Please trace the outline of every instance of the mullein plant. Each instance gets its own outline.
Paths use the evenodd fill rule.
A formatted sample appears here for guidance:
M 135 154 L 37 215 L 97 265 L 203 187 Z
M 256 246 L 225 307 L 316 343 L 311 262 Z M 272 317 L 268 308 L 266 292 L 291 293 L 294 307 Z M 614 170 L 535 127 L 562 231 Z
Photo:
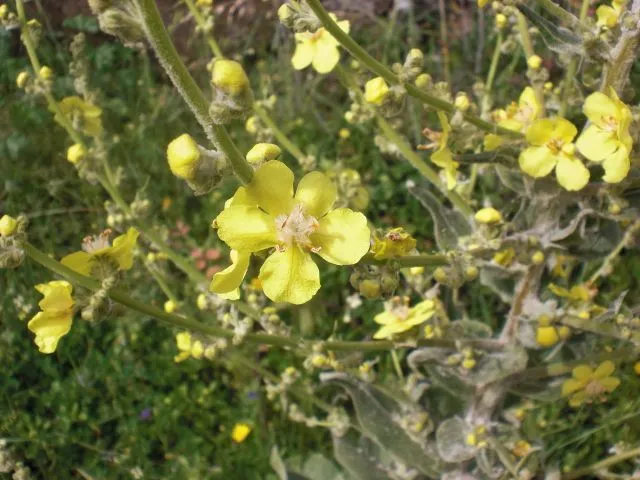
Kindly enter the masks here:
M 146 223 L 139 204 L 126 202 L 119 190 L 119 175 L 110 168 L 98 97 L 90 92 L 79 53 L 75 52 L 76 93 L 56 100 L 50 86 L 56 74 L 38 63 L 36 25 L 25 17 L 22 0 L 17 0 L 17 14 L 1 6 L 3 24 L 19 24 L 33 67 L 16 78 L 19 87 L 46 100 L 57 121 L 71 137 L 67 158 L 87 180 L 100 183 L 112 198 L 122 234 L 111 241 L 110 231 L 84 239 L 82 250 L 56 261 L 29 243 L 25 218 L 6 215 L 0 221 L 0 260 L 5 268 L 18 268 L 28 257 L 63 279 L 37 285 L 41 310 L 27 323 L 41 352 L 53 353 L 71 329 L 76 310 L 86 321 L 110 314 L 113 302 L 178 327 L 176 361 L 219 361 L 252 369 L 262 375 L 267 396 L 295 422 L 330 430 L 336 460 L 349 478 L 562 478 L 580 478 L 639 455 L 638 448 L 627 447 L 592 465 L 557 458 L 548 448 L 548 436 L 524 427 L 538 420 L 532 412 L 551 400 L 570 417 L 577 408 L 599 413 L 598 404 L 620 405 L 638 400 L 624 399 L 624 382 L 636 384 L 640 323 L 636 299 L 602 295 L 623 251 L 632 249 L 640 226 L 636 197 L 638 171 L 634 153 L 636 113 L 627 96 L 628 75 L 638 47 L 640 6 L 617 1 L 599 7 L 592 17 L 585 1 L 579 18 L 551 0 L 491 3 L 495 51 L 487 79 L 465 93 L 424 70 L 424 53 L 410 48 L 403 62 L 386 67 L 350 36 L 351 24 L 337 13 L 328 13 L 318 0 L 292 0 L 279 7 L 278 18 L 292 33 L 291 70 L 335 79 L 349 92 L 338 142 L 349 143 L 349 125 L 372 129 L 382 153 L 405 160 L 417 172 L 397 188 L 416 198 L 433 220 L 435 245 L 429 249 L 408 224 L 388 226 L 366 214 L 369 197 L 363 178 L 371 178 L 337 161 L 324 171 L 311 162 L 287 165 L 281 146 L 295 158 L 306 156 L 271 120 L 278 98 L 256 102 L 245 67 L 212 46 L 211 80 L 205 91 L 195 82 L 173 45 L 153 0 L 89 1 L 103 29 L 130 44 L 148 43 L 202 128 L 202 132 L 179 132 L 166 147 L 167 169 L 201 196 L 225 182 L 240 184 L 211 222 L 217 236 L 229 250 L 230 264 L 209 281 Z M 148 270 L 168 296 L 164 309 L 141 303 L 118 286 L 135 264 L 136 253 L 146 251 L 154 259 L 158 250 L 187 276 L 194 299 L 177 297 L 155 267 Z M 341 271 L 343 305 L 331 305 L 333 332 L 329 338 L 303 338 L 292 318 L 321 315 L 305 304 L 327 297 L 317 257 Z M 526 58 L 526 82 L 515 99 L 495 99 L 495 73 L 503 54 L 522 55 Z M 286 349 L 292 365 L 276 374 L 256 363 L 253 352 L 257 344 Z M 497 317 L 488 322 L 475 319 L 470 306 L 478 283 L 495 297 Z M 277 142 L 238 147 L 227 127 L 243 121 L 249 133 Z M 580 52 L 594 81 L 581 86 L 576 63 L 565 54 Z M 420 108 L 417 117 L 428 143 L 412 141 L 410 105 Z M 364 298 L 377 312 L 352 325 Z M 545 61 L 553 57 L 567 69 L 552 80 Z M 208 2 L 187 2 L 197 23 L 201 19 Z M 207 316 L 203 322 L 187 312 L 189 303 Z M 232 435 L 240 443 L 251 431 L 247 426 Z M 212 28 L 199 27 L 213 46 Z M 274 450 L 274 464 L 287 468 Z

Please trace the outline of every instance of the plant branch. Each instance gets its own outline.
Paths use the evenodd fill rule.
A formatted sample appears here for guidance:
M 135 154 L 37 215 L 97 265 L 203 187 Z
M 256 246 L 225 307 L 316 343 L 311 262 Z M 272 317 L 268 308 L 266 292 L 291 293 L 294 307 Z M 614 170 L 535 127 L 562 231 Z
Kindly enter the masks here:
M 578 469 L 563 475 L 561 480 L 570 480 L 580 478 L 582 478 L 591 474 L 596 474 L 600 471 L 612 466 L 618 463 L 640 456 L 640 448 L 637 448 L 625 451 L 609 457 L 586 467 Z

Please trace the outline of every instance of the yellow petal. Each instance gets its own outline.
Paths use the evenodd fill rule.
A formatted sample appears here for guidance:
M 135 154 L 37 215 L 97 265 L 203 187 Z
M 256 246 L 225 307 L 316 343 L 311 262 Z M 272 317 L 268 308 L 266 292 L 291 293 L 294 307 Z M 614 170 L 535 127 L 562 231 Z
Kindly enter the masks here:
M 39 348 L 40 352 L 48 354 L 52 353 L 56 350 L 59 339 L 70 331 L 72 323 L 72 316 L 70 313 L 62 314 L 53 314 L 46 312 L 39 312 L 29 321 L 28 326 L 29 330 L 36 334 L 35 343 Z
M 573 369 L 572 374 L 575 379 L 584 381 L 588 381 L 591 377 L 593 373 L 593 369 L 586 365 L 579 365 Z
M 570 122 L 563 118 L 559 117 L 550 119 L 548 118 L 536 120 L 527 130 L 526 135 L 526 139 L 531 145 L 538 146 L 545 145 L 550 139 L 558 139 L 565 143 L 571 142 L 577 133 L 576 127 Z
M 135 228 L 130 227 L 126 233 L 115 238 L 111 248 L 105 253 L 118 264 L 119 270 L 128 270 L 132 268 L 133 262 L 133 254 L 139 233 Z
M 310 237 L 312 244 L 321 249 L 317 252 L 325 261 L 338 265 L 351 265 L 356 263 L 368 252 L 370 245 L 370 232 L 366 218 L 362 213 L 353 211 L 347 208 L 340 208 L 331 211 L 325 216 L 319 220 L 319 227 Z
M 432 300 L 425 300 L 415 305 L 415 306 L 410 309 L 409 316 L 417 316 L 426 315 L 431 316 L 435 310 L 435 302 Z
M 300 70 L 305 68 L 309 66 L 314 58 L 315 50 L 315 46 L 311 42 L 307 40 L 303 40 L 302 34 L 296 34 L 297 45 L 293 56 L 291 60 L 292 65 L 296 70 Z
M 325 74 L 331 72 L 339 62 L 340 58 L 340 51 L 333 41 L 332 43 L 321 41 L 316 44 L 316 50 L 312 60 L 313 67 L 318 73 Z
M 489 134 L 484 137 L 483 143 L 485 151 L 493 151 L 500 147 L 504 142 L 504 138 L 498 135 L 493 134 Z
M 235 291 L 240 286 L 248 270 L 250 258 L 250 253 L 240 252 L 236 250 L 231 250 L 230 255 L 232 262 L 230 266 L 220 272 L 216 273 L 213 277 L 210 286 L 210 290 L 218 294 L 224 294 Z
M 254 252 L 275 246 L 277 242 L 276 235 L 275 219 L 255 206 L 239 205 L 234 204 L 221 212 L 216 219 L 216 223 L 218 227 L 218 236 L 233 249 L 246 252 Z
M 562 396 L 568 396 L 581 389 L 585 386 L 584 382 L 579 381 L 575 379 L 568 379 L 563 383 L 562 388 Z
M 580 153 L 593 162 L 600 162 L 608 156 L 615 152 L 619 145 L 619 142 L 614 132 L 607 131 L 602 129 L 593 123 L 587 127 L 577 141 L 576 146 Z
M 89 253 L 83 251 L 79 251 L 73 253 L 66 256 L 61 259 L 61 263 L 71 269 L 83 275 L 88 276 L 90 275 L 94 259 L 92 257 Z
M 593 374 L 593 377 L 599 379 L 603 379 L 610 376 L 615 370 L 615 365 L 612 361 L 608 360 L 600 364 L 597 368 Z
M 74 303 L 71 295 L 72 291 L 72 287 L 67 281 L 53 281 L 46 284 L 36 286 L 36 289 L 42 293 L 45 297 L 38 304 L 43 311 L 53 313 L 66 312 L 70 310 Z
M 306 214 L 319 218 L 323 216 L 331 209 L 337 198 L 337 190 L 333 182 L 325 175 L 318 171 L 314 171 L 305 175 L 301 180 L 298 185 L 295 196 L 295 200 L 303 206 Z
M 283 163 L 277 160 L 273 160 L 266 163 L 255 171 L 252 179 L 245 187 L 246 191 L 250 197 L 261 208 L 274 217 L 281 214 L 289 214 L 293 207 L 293 188 L 294 176 L 292 171 Z
M 558 160 L 556 156 L 552 153 L 550 149 L 545 146 L 533 146 L 522 151 L 519 157 L 519 165 L 522 170 L 529 175 L 535 178 L 543 177 L 549 174 L 555 166 Z
M 577 408 L 581 406 L 585 401 L 587 397 L 587 395 L 585 391 L 584 390 L 580 390 L 573 394 L 569 400 L 569 405 L 574 408 Z
M 619 381 L 621 380 L 616 377 L 609 377 L 599 380 L 599 382 L 603 387 L 604 387 L 607 392 L 611 392 L 617 388 L 621 382 Z
M 605 127 L 607 118 L 613 118 L 619 121 L 620 113 L 615 101 L 610 98 L 602 92 L 594 92 L 586 98 L 583 107 L 583 112 L 593 124 L 601 127 Z
M 268 257 L 260 270 L 259 277 L 265 295 L 275 302 L 286 302 L 294 304 L 301 304 L 310 300 L 320 288 L 319 270 L 308 252 L 304 251 L 295 244 L 282 251 L 276 251 Z
M 578 191 L 585 187 L 589 181 L 590 175 L 589 171 L 580 160 L 575 157 L 571 157 L 564 155 L 560 155 L 558 163 L 555 170 L 558 183 L 564 188 L 569 191 Z
M 385 310 L 374 317 L 374 322 L 381 325 L 387 325 L 399 322 L 398 321 L 398 317 L 390 311 Z
M 177 348 L 181 351 L 186 351 L 190 352 L 192 343 L 191 334 L 188 332 L 181 332 L 176 335 L 176 340 Z
M 524 89 L 519 98 L 519 109 L 521 114 L 526 120 L 531 121 L 536 119 L 540 111 L 541 107 L 534 90 L 532 87 L 529 86 Z
M 618 20 L 619 14 L 615 9 L 607 5 L 602 5 L 597 8 L 596 12 L 597 20 L 597 24 L 601 26 L 605 26 L 609 28 L 613 28 L 616 24 Z
M 628 175 L 630 168 L 630 163 L 629 152 L 622 144 L 617 151 L 606 158 L 602 164 L 605 171 L 603 178 L 604 181 L 610 183 L 619 183 Z

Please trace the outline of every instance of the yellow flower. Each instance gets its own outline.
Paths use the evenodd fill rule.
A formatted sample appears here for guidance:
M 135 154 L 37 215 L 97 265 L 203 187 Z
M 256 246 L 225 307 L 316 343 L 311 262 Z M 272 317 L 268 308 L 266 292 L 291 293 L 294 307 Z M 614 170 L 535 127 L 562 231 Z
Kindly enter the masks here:
M 310 254 L 316 253 L 328 262 L 338 265 L 349 265 L 357 263 L 369 250 L 370 233 L 365 215 L 346 208 L 332 208 L 337 198 L 336 186 L 323 173 L 315 171 L 304 176 L 299 183 L 294 197 L 294 174 L 283 162 L 271 160 L 256 170 L 250 183 L 238 189 L 229 206 L 224 209 L 215 220 L 214 225 L 218 227 L 218 235 L 231 248 L 240 252 L 251 253 L 276 247 L 261 267 L 259 275 L 264 293 L 273 301 L 300 304 L 310 300 L 320 287 L 319 271 Z
M 259 164 L 268 161 L 277 159 L 281 153 L 281 149 L 277 145 L 268 143 L 258 143 L 252 147 L 246 156 L 247 161 L 252 164 Z
M 596 11 L 597 21 L 597 25 L 602 27 L 613 28 L 618 22 L 621 13 L 626 2 L 624 1 L 616 1 L 614 0 L 611 6 L 606 5 L 602 5 L 598 7 Z
M 371 252 L 375 259 L 388 259 L 406 255 L 412 252 L 416 246 L 416 240 L 401 227 L 392 229 L 381 239 L 376 238 L 371 248 Z
M 605 173 L 603 180 L 609 183 L 618 183 L 626 177 L 630 168 L 630 161 L 629 157 L 632 147 L 632 139 L 629 133 L 629 129 L 631 121 L 631 110 L 618 97 L 614 90 L 610 89 L 609 97 L 602 92 L 596 92 L 588 96 L 584 103 L 583 110 L 591 123 L 578 139 L 576 145 L 581 154 L 593 162 L 602 162 Z
M 577 132 L 576 127 L 570 122 L 562 117 L 552 119 L 538 119 L 527 129 L 526 136 L 528 142 L 531 146 L 524 150 L 519 157 L 519 163 L 522 170 L 529 175 L 535 178 L 547 176 L 555 167 L 558 183 L 567 190 L 574 191 L 582 189 L 589 181 L 589 171 L 579 159 L 575 157 L 575 145 L 571 143 Z
M 488 0 L 477 0 L 478 7 L 482 8 L 487 5 L 487 3 L 490 1 Z
M 549 290 L 557 296 L 568 299 L 574 302 L 586 302 L 590 300 L 591 294 L 589 290 L 586 285 L 582 284 L 578 285 L 574 285 L 571 289 L 567 289 L 556 285 L 551 282 L 548 286 Z
M 101 120 L 102 110 L 98 107 L 92 104 L 86 102 L 77 96 L 70 96 L 61 100 L 58 105 L 63 115 L 86 134 L 90 136 L 97 136 L 101 134 L 102 130 L 102 125 Z M 62 119 L 57 112 L 53 120 L 62 125 Z
M 527 64 L 530 68 L 534 70 L 538 70 L 542 65 L 542 58 L 537 55 L 531 55 L 527 60 Z
M 61 263 L 79 273 L 85 275 L 91 275 L 94 268 L 102 261 L 108 261 L 119 270 L 130 270 L 133 264 L 133 250 L 135 247 L 139 233 L 135 228 L 131 227 L 126 233 L 115 238 L 112 245 L 109 240 L 111 231 L 107 230 L 100 235 L 93 237 L 88 237 L 83 240 L 83 250 L 68 255 L 61 259 Z
M 514 101 L 504 110 L 498 110 L 494 112 L 495 120 L 499 126 L 511 130 L 521 132 L 531 124 L 540 115 L 541 107 L 533 88 L 528 86 L 524 88 L 520 96 L 517 105 Z M 495 134 L 487 134 L 484 139 L 484 147 L 486 151 L 492 151 L 496 149 L 504 143 L 504 138 Z
M 430 145 L 428 145 L 424 148 L 429 148 L 437 146 L 437 150 L 431 155 L 431 161 L 443 170 L 446 180 L 448 190 L 452 190 L 456 185 L 459 163 L 453 160 L 453 155 L 448 146 L 448 140 L 451 130 L 446 114 L 442 111 L 438 111 L 438 116 L 442 129 L 441 133 L 432 132 L 429 136 L 431 139 L 436 141 Z
M 291 61 L 294 69 L 300 70 L 312 65 L 315 70 L 320 73 L 330 73 L 340 60 L 340 53 L 338 48 L 339 43 L 324 27 L 320 27 L 315 33 L 308 32 L 296 33 L 295 37 L 297 45 Z M 339 27 L 345 32 L 349 33 L 349 20 L 337 22 Z M 332 18 L 336 19 L 335 15 L 331 14 Z
M 423 323 L 433 316 L 435 312 L 435 302 L 431 300 L 426 300 L 419 303 L 409 309 L 408 302 L 408 297 L 403 298 L 397 297 L 386 303 L 385 311 L 375 316 L 374 321 L 382 326 L 374 335 L 374 339 L 385 339 L 391 337 L 392 335 L 408 331 L 413 327 Z
M 245 441 L 245 440 L 251 432 L 251 428 L 248 424 L 244 423 L 239 423 L 234 426 L 231 434 L 232 440 L 236 443 L 241 443 Z
M 505 267 L 509 267 L 512 263 L 515 258 L 516 254 L 515 249 L 511 247 L 500 251 L 495 254 L 493 258 L 493 261 L 500 265 Z
M 44 297 L 39 303 L 41 310 L 29 321 L 28 326 L 29 330 L 35 333 L 35 342 L 41 353 L 49 354 L 54 352 L 61 337 L 67 334 L 70 330 L 72 323 L 74 301 L 71 294 L 73 290 L 72 285 L 65 281 L 52 281 L 45 284 L 40 284 L 35 287 Z
M 85 148 L 82 144 L 74 144 L 68 148 L 67 153 L 67 160 L 74 165 L 81 161 L 85 156 L 87 152 Z
M 233 60 L 219 59 L 214 62 L 212 73 L 212 84 L 216 87 L 229 94 L 235 96 L 239 95 L 249 87 L 249 80 L 241 64 Z
M 586 365 L 580 365 L 573 369 L 572 378 L 565 381 L 562 386 L 562 396 L 569 397 L 569 406 L 576 408 L 585 403 L 591 403 L 595 399 L 606 400 L 605 394 L 611 392 L 617 388 L 620 383 L 619 379 L 610 375 L 615 371 L 615 366 L 613 362 L 607 360 L 598 366 L 595 371 L 590 367 Z
M 240 291 L 239 286 L 242 282 L 248 270 L 250 259 L 250 253 L 240 252 L 231 249 L 230 256 L 232 263 L 229 267 L 215 274 L 212 279 L 210 286 L 210 290 L 228 300 L 238 300 L 240 297 Z
M 191 356 L 191 351 L 192 343 L 191 334 L 188 332 L 181 332 L 176 335 L 176 341 L 177 347 L 180 353 L 174 357 L 174 362 L 179 363 L 187 359 Z
M 388 95 L 390 90 L 385 80 L 381 77 L 376 77 L 366 82 L 365 87 L 365 100 L 369 103 L 376 105 L 382 105 L 384 101 Z
M 14 234 L 17 228 L 18 224 L 17 220 L 11 216 L 4 214 L 0 220 L 0 236 L 6 237 Z
M 474 218 L 479 223 L 485 224 L 489 224 L 498 223 L 502 221 L 502 216 L 500 212 L 494 208 L 487 207 L 481 209 L 477 211 Z
M 171 141 L 168 146 L 166 154 L 171 172 L 176 176 L 183 179 L 189 180 L 193 178 L 201 156 L 200 150 L 198 145 L 190 135 L 185 133 Z

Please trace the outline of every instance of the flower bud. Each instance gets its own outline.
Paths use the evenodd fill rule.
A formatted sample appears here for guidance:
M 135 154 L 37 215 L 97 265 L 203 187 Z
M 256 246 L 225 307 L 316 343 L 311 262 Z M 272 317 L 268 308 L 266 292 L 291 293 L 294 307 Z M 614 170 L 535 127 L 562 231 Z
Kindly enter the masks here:
M 17 220 L 10 216 L 5 214 L 0 220 L 0 235 L 4 237 L 10 236 L 14 234 L 18 226 Z
M 25 87 L 30 76 L 28 72 L 24 71 L 23 71 L 18 74 L 18 75 L 16 79 L 16 85 L 21 89 Z
M 53 70 L 50 67 L 46 66 L 42 66 L 39 71 L 38 74 L 40 78 L 46 81 L 46 80 L 50 80 L 53 78 L 54 74 Z
M 545 258 L 545 254 L 541 251 L 537 251 L 532 255 L 531 260 L 534 265 L 540 265 L 544 262 Z
M 437 282 L 441 283 L 446 282 L 448 276 L 446 271 L 443 267 L 439 267 L 435 269 L 434 273 L 434 277 Z
M 245 128 L 247 132 L 253 135 L 257 134 L 258 132 L 258 125 L 259 121 L 257 117 L 255 116 L 250 116 L 247 120 L 245 124 Z
M 213 85 L 217 88 L 232 96 L 237 96 L 243 93 L 249 86 L 249 80 L 241 64 L 232 60 L 220 59 L 213 64 L 212 79 Z
M 476 212 L 475 217 L 476 222 L 484 224 L 492 224 L 501 222 L 503 220 L 501 213 L 497 210 L 488 206 L 487 208 L 483 208 Z
M 8 14 L 9 13 L 8 6 L 5 4 L 0 4 L 0 20 L 4 19 Z
M 164 308 L 165 312 L 170 313 L 171 313 L 175 312 L 177 308 L 177 304 L 173 301 L 171 300 L 169 300 L 164 303 Z
M 260 143 L 253 146 L 246 156 L 248 162 L 254 165 L 260 164 L 268 161 L 277 159 L 281 153 L 281 149 L 277 145 L 268 143 Z
M 292 18 L 295 12 L 291 8 L 288 4 L 283 4 L 278 10 L 278 16 L 281 23 L 286 26 L 290 28 Z
M 557 331 L 555 327 L 551 326 L 541 326 L 537 328 L 536 335 L 536 340 L 538 344 L 544 347 L 549 347 L 555 345 L 559 340 L 559 336 Z
M 101 30 L 110 35 L 115 36 L 126 44 L 133 44 L 140 41 L 144 38 L 144 34 L 138 12 L 136 8 L 131 4 L 125 3 L 121 6 L 108 6 L 102 10 L 98 16 L 98 20 Z M 96 4 L 101 3 L 105 5 L 110 2 L 103 2 L 97 1 Z
M 379 297 L 381 292 L 381 286 L 379 281 L 369 279 L 365 279 L 359 283 L 358 288 L 360 294 L 369 299 L 373 299 Z
M 382 104 L 388 95 L 390 90 L 385 80 L 381 77 L 375 77 L 367 82 L 365 86 L 365 100 L 369 103 L 376 105 L 382 105 Z
M 172 141 L 167 148 L 167 156 L 170 168 L 173 174 L 180 178 L 188 180 L 192 179 L 201 157 L 200 148 L 193 138 L 188 134 L 184 134 Z
M 464 93 L 460 93 L 456 95 L 454 102 L 455 109 L 465 112 L 469 109 L 470 105 L 471 104 L 468 96 Z
M 533 70 L 538 70 L 542 65 L 542 58 L 537 55 L 531 55 L 527 60 L 527 66 Z
M 504 14 L 500 13 L 496 15 L 495 20 L 496 27 L 499 29 L 503 29 L 507 24 L 508 20 L 507 18 Z
M 475 280 L 478 276 L 479 274 L 479 270 L 476 266 L 472 265 L 465 269 L 464 275 L 466 280 L 469 281 Z
M 85 156 L 87 152 L 84 146 L 80 144 L 74 144 L 68 148 L 67 153 L 67 160 L 74 165 L 81 161 Z
M 421 73 L 416 79 L 415 82 L 415 86 L 421 89 L 425 89 L 429 87 L 430 86 L 432 82 L 432 78 L 429 74 L 425 73 Z

